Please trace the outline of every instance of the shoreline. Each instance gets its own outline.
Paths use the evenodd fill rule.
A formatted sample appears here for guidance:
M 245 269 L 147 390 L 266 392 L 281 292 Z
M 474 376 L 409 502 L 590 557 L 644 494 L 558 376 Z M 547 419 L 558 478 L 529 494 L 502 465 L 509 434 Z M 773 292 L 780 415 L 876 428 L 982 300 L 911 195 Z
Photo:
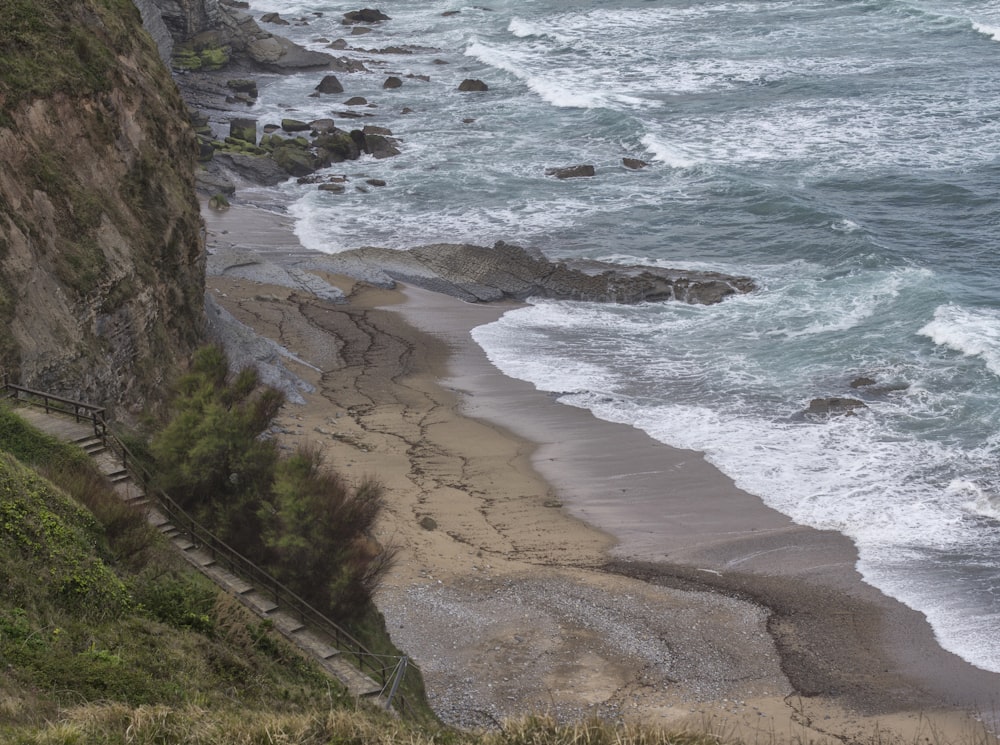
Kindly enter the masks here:
M 423 667 L 433 705 L 452 724 L 483 727 L 504 716 L 547 710 L 561 717 L 598 715 L 680 727 L 728 729 L 747 740 L 766 734 L 784 740 L 887 737 L 909 740 L 930 728 L 954 741 L 971 737 L 977 723 L 958 709 L 938 709 L 937 703 L 970 706 L 944 696 L 956 686 L 981 701 L 997 680 L 940 650 L 923 618 L 862 583 L 853 568 L 853 546 L 840 536 L 795 526 L 730 481 L 696 454 L 669 448 L 631 428 L 598 420 L 498 373 L 468 334 L 470 328 L 498 317 L 504 307 L 474 305 L 411 287 L 396 291 L 362 286 L 315 268 L 325 260 L 299 247 L 287 219 L 237 205 L 227 214 L 206 213 L 210 249 L 229 258 L 209 281 L 209 292 L 236 318 L 297 355 L 283 363 L 314 387 L 305 407 L 288 405 L 281 416 L 282 441 L 321 444 L 331 464 L 351 479 L 378 472 L 391 498 L 378 538 L 398 544 L 404 553 L 378 598 L 392 635 Z M 335 305 L 282 285 L 273 265 L 310 255 L 310 272 L 353 297 L 348 305 Z M 616 502 L 606 498 L 626 479 L 632 522 L 614 521 Z M 666 493 L 674 506 L 672 531 L 649 528 Z M 796 571 L 776 559 L 794 549 Z M 267 250 L 256 235 L 268 229 Z M 611 534 L 624 536 L 616 549 Z

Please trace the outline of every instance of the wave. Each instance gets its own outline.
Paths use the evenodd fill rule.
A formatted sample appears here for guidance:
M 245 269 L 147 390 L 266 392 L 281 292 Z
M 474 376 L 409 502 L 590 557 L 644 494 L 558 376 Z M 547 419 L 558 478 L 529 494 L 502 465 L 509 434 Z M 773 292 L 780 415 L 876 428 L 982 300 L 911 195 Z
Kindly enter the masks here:
M 572 89 L 556 81 L 556 72 L 546 75 L 536 73 L 529 69 L 516 53 L 501 50 L 478 41 L 473 41 L 464 54 L 475 58 L 486 65 L 506 71 L 525 84 L 530 89 L 551 105 L 561 108 L 598 108 L 605 103 L 606 97 L 599 91 L 584 91 Z
M 945 347 L 968 357 L 977 357 L 983 360 L 988 370 L 995 375 L 1000 376 L 1000 311 L 986 308 L 974 309 L 949 304 L 937 307 L 934 313 L 934 320 L 919 329 L 918 333 L 931 339 L 936 345 Z
M 974 30 L 986 36 L 995 41 L 1000 41 L 1000 26 L 988 25 L 984 23 L 978 23 L 972 20 L 972 26 Z
M 662 139 L 652 134 L 646 134 L 641 138 L 641 142 L 647 149 L 654 159 L 674 168 L 683 169 L 690 169 L 699 164 L 697 160 L 684 154 L 682 150 L 675 145 L 669 144 Z

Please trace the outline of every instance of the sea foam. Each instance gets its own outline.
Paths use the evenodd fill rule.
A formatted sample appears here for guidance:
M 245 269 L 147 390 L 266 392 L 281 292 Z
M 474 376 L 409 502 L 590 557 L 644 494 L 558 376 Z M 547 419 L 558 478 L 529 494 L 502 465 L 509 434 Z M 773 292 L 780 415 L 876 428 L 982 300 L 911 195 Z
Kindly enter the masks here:
M 982 359 L 988 369 L 995 375 L 1000 376 L 1000 311 L 986 308 L 974 309 L 950 304 L 937 307 L 934 313 L 934 320 L 922 327 L 918 333 L 929 338 L 936 344 L 950 349 L 963 355 Z

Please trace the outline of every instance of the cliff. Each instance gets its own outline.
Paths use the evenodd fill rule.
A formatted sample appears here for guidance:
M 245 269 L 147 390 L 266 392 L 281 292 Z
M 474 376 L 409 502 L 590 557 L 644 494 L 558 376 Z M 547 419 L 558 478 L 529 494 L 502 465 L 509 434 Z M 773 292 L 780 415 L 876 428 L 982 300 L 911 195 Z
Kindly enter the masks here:
M 0 37 L 0 312 L 0 367 L 14 380 L 112 406 L 137 408 L 151 398 L 201 340 L 203 323 L 204 259 L 203 231 L 194 191 L 193 172 L 197 147 L 187 110 L 132 0 L 13 0 L 5 4 L 4 32 Z

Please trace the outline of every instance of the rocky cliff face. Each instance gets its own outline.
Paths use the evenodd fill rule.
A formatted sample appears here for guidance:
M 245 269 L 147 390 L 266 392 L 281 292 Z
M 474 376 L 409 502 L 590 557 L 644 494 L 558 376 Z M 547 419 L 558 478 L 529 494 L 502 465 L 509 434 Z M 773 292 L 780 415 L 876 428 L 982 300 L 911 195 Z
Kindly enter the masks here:
M 113 407 L 135 409 L 154 397 L 203 336 L 204 247 L 201 221 L 192 183 L 196 144 L 185 107 L 131 0 L 15 0 L 5 11 L 5 31 L 0 37 L 0 292 L 0 368 L 22 384 L 56 391 Z

